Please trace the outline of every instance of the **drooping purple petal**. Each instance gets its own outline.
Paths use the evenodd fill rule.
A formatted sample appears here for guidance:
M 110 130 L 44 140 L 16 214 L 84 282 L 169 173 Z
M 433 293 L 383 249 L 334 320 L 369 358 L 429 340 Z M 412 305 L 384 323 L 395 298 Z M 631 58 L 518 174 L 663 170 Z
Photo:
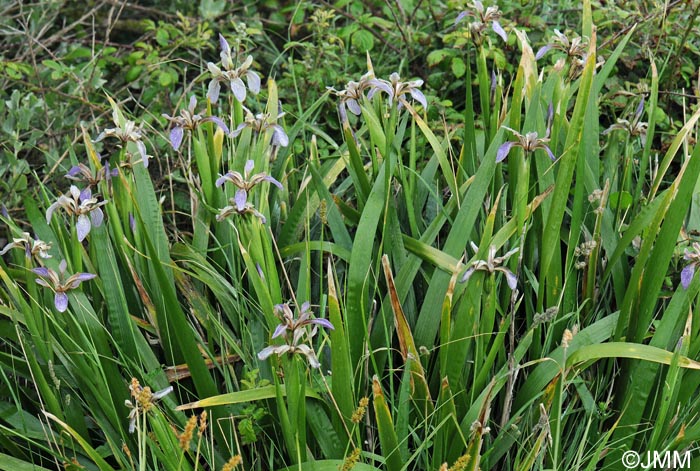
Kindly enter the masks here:
M 212 79 L 209 84 L 208 89 L 207 96 L 210 102 L 214 105 L 218 100 L 220 92 L 220 82 L 216 79 Z
M 692 263 L 683 268 L 681 272 L 681 284 L 685 290 L 688 288 L 693 279 L 695 271 L 695 265 L 696 264 Z
M 148 167 L 149 162 L 146 148 L 145 144 L 141 141 L 136 141 L 136 145 L 141 156 L 143 161 L 144 167 Z
M 272 340 L 278 337 L 284 333 L 287 329 L 287 325 L 285 324 L 278 324 L 272 336 Z
M 424 94 L 419 90 L 414 88 L 410 88 L 409 91 L 412 97 L 422 105 L 425 110 L 427 110 L 428 105 L 427 104 L 427 100 Z
M 642 98 L 635 112 L 635 119 L 640 119 L 644 110 L 645 98 L 643 95 Z
M 493 21 L 492 23 L 492 27 L 493 31 L 497 34 L 506 42 L 507 42 L 507 34 L 498 21 Z
M 511 149 L 516 143 L 512 141 L 508 141 L 506 142 L 500 146 L 497 152 L 496 161 L 498 163 L 503 161 L 507 156 Z
M 257 354 L 259 360 L 266 360 L 271 354 L 275 352 L 276 348 L 275 346 L 269 346 L 267 347 L 266 347 Z
M 281 183 L 273 177 L 268 175 L 266 175 L 263 179 L 263 180 L 273 184 L 279 188 L 281 190 L 283 190 L 283 187 Z
M 218 178 L 215 182 L 215 186 L 218 187 L 222 186 L 226 181 L 230 179 L 229 177 L 229 173 L 226 174 Z
M 46 220 L 47 224 L 50 224 L 51 222 L 53 212 L 60 206 L 59 202 L 57 201 L 50 205 L 46 213 Z
M 248 124 L 244 122 L 244 123 L 239 124 L 237 127 L 230 135 L 235 138 L 236 137 L 247 127 L 248 127 Z
M 181 144 L 183 140 L 184 134 L 184 130 L 181 126 L 176 126 L 171 129 L 170 134 L 170 142 L 174 150 L 178 151 Z
M 76 230 L 79 242 L 82 242 L 90 231 L 91 227 L 91 222 L 89 217 L 85 214 L 81 214 L 78 218 L 76 224 Z
M 226 135 L 227 135 L 231 134 L 228 128 L 222 119 L 214 116 L 210 116 L 203 119 L 202 122 L 212 122 L 216 124 Z
M 470 266 L 465 272 L 460 281 L 461 282 L 463 283 L 468 281 L 474 272 L 475 271 L 475 267 L 474 266 Z
M 334 330 L 334 327 L 328 319 L 322 318 L 316 318 L 310 321 L 310 323 L 314 324 L 319 325 L 327 329 Z
M 54 302 L 55 306 L 58 312 L 62 313 L 66 311 L 68 307 L 68 295 L 64 292 L 55 292 Z
M 461 22 L 464 18 L 471 14 L 471 12 L 467 11 L 461 11 L 463 12 L 459 13 L 454 22 L 454 25 L 456 25 Z
M 548 52 L 552 49 L 552 45 L 548 44 L 539 49 L 535 56 L 535 59 L 538 60 L 542 58 Z
M 94 209 L 94 210 L 90 212 L 90 216 L 92 224 L 95 227 L 99 227 L 102 223 L 104 218 L 104 214 L 100 207 Z
M 505 268 L 504 267 L 502 271 L 505 273 L 507 283 L 511 290 L 515 290 L 517 287 L 517 278 L 515 274 L 509 270 Z
M 246 74 L 248 88 L 255 96 L 259 93 L 261 85 L 261 78 L 256 72 L 252 71 L 248 71 Z
M 79 286 L 81 282 L 86 281 L 92 280 L 92 279 L 96 278 L 97 274 L 85 273 L 78 273 L 73 275 L 69 278 L 67 282 L 69 289 L 75 289 Z
M 50 286 L 44 279 L 38 278 L 34 280 L 36 281 L 35 282 L 41 286 L 49 288 Z
M 238 189 L 234 197 L 234 202 L 236 206 L 236 209 L 240 212 L 244 210 L 247 202 L 247 194 L 246 190 L 242 189 Z
M 49 269 L 46 267 L 36 267 L 38 268 L 33 268 L 31 271 L 35 274 L 44 277 L 50 277 Z
M 81 171 L 81 168 L 78 166 L 73 166 L 67 173 L 65 176 L 68 177 L 74 177 L 78 175 Z
M 244 82 L 239 78 L 235 78 L 229 82 L 232 92 L 234 96 L 239 102 L 244 103 L 246 96 L 246 90 Z
M 542 145 L 542 147 L 547 153 L 549 157 L 552 161 L 556 161 L 557 158 L 556 157 L 553 153 L 549 146 L 545 145 Z
M 361 108 L 358 102 L 354 99 L 348 99 L 345 103 L 350 111 L 351 112 L 357 116 L 361 115 Z

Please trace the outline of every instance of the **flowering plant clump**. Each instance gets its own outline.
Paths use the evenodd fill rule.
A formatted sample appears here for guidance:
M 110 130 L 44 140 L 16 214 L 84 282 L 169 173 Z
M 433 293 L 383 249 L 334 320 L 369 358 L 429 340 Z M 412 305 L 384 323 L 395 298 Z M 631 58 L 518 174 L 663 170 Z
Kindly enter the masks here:
M 71 215 L 77 216 L 76 228 L 78 240 L 82 242 L 89 233 L 92 226 L 99 227 L 102 223 L 104 215 L 100 207 L 107 203 L 104 201 L 100 202 L 92 196 L 91 190 L 89 187 L 81 191 L 73 184 L 70 188 L 70 196 L 63 195 L 47 209 L 46 216 L 47 224 L 50 224 L 54 212 L 57 208 L 61 208 Z
M 59 312 L 66 312 L 69 300 L 67 295 L 67 291 L 78 288 L 81 282 L 94 279 L 97 275 L 89 273 L 76 273 L 67 277 L 65 273 L 67 266 L 66 260 L 62 260 L 59 265 L 59 273 L 52 269 L 45 267 L 32 268 L 32 272 L 40 277 L 35 280 L 37 284 L 54 290 L 55 294 L 54 301 L 54 305 Z
M 312 317 L 313 313 L 310 308 L 310 302 L 304 302 L 300 309 L 299 315 L 296 319 L 288 303 L 275 306 L 274 311 L 281 322 L 276 328 L 272 336 L 272 340 L 281 336 L 287 342 L 282 345 L 272 345 L 265 348 L 258 353 L 258 359 L 264 360 L 274 353 L 278 355 L 298 353 L 305 356 L 313 368 L 319 368 L 320 364 L 311 346 L 309 345 L 316 334 L 319 326 L 329 329 L 334 329 L 333 325 L 326 319 Z M 307 326 L 312 326 L 310 331 Z

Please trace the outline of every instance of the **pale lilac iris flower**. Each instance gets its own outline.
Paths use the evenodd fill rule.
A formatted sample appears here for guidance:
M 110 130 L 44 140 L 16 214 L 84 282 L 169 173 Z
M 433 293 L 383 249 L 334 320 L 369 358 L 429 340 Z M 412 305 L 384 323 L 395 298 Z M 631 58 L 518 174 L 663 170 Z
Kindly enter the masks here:
M 254 132 L 259 134 L 271 129 L 272 133 L 270 140 L 270 145 L 274 147 L 287 147 L 289 144 L 289 138 L 281 125 L 271 122 L 269 114 L 253 114 L 250 110 L 246 110 L 246 117 L 244 122 L 240 123 L 237 127 L 231 134 L 232 137 L 236 137 L 246 128 L 250 128 Z M 285 112 L 277 114 L 277 119 L 279 119 L 285 115 Z
M 513 147 L 520 147 L 528 154 L 538 149 L 544 150 L 552 161 L 556 161 L 556 157 L 550 148 L 547 144 L 550 140 L 549 137 L 539 138 L 537 132 L 530 132 L 523 135 L 514 130 L 504 126 L 504 128 L 509 130 L 516 136 L 517 140 L 515 141 L 508 141 L 501 145 L 497 151 L 496 162 L 501 162 L 506 158 Z
M 685 249 L 684 260 L 691 262 L 683 268 L 681 272 L 681 284 L 685 290 L 687 289 L 691 283 L 695 275 L 695 271 L 700 264 L 700 243 L 696 242 L 692 242 L 692 250 Z
M 192 131 L 198 126 L 207 122 L 212 122 L 218 126 L 225 134 L 229 135 L 229 129 L 221 118 L 214 116 L 210 116 L 204 117 L 196 112 L 197 100 L 193 94 L 190 98 L 188 108 L 180 110 L 180 115 L 172 117 L 166 114 L 161 114 L 173 125 L 169 135 L 171 145 L 175 151 L 179 150 L 184 137 L 184 130 Z
M 399 110 L 406 101 L 405 95 L 410 95 L 412 99 L 420 103 L 426 111 L 428 106 L 426 97 L 418 88 L 423 85 L 423 80 L 419 79 L 413 81 L 401 82 L 399 74 L 395 72 L 390 75 L 389 81 L 381 79 L 371 79 L 369 83 L 371 87 L 367 95 L 368 99 L 372 99 L 375 94 L 379 92 L 385 92 L 389 97 L 390 102 L 397 100 Z
M 254 164 L 254 160 L 247 160 L 243 174 L 237 171 L 232 170 L 217 179 L 215 183 L 218 188 L 228 181 L 238 188 L 233 198 L 230 198 L 229 205 L 221 209 L 216 218 L 218 222 L 233 214 L 252 214 L 260 219 L 264 225 L 266 221 L 265 216 L 256 209 L 248 200 L 248 192 L 252 190 L 255 186 L 265 181 L 273 184 L 281 190 L 283 189 L 282 184 L 273 177 L 263 172 L 252 175 Z
M 97 275 L 89 273 L 77 273 L 66 277 L 65 273 L 67 265 L 66 261 L 62 260 L 59 265 L 59 273 L 52 269 L 45 267 L 33 268 L 32 272 L 40 277 L 35 280 L 37 284 L 52 289 L 55 293 L 54 300 L 54 304 L 57 310 L 61 313 L 67 311 L 69 299 L 66 291 L 77 289 L 82 282 L 94 279 Z
M 0 251 L 0 255 L 3 255 L 13 248 L 19 248 L 24 250 L 27 259 L 31 259 L 33 257 L 37 257 L 43 259 L 51 258 L 51 256 L 48 252 L 51 248 L 51 243 L 47 243 L 41 240 L 32 238 L 29 233 L 23 232 L 20 238 L 14 238 L 12 242 L 9 243 Z
M 99 227 L 103 221 L 104 215 L 100 207 L 107 203 L 104 201 L 100 202 L 92 196 L 92 192 L 89 187 L 81 191 L 73 184 L 70 188 L 70 195 L 62 195 L 47 209 L 46 216 L 47 225 L 50 224 L 53 214 L 56 209 L 61 208 L 71 215 L 77 216 L 76 229 L 78 239 L 81 243 L 89 233 L 92 227 Z
M 333 331 L 334 327 L 328 319 L 313 317 L 309 302 L 304 302 L 299 310 L 299 315 L 295 318 L 290 306 L 286 303 L 274 306 L 274 313 L 281 321 L 272 334 L 272 339 L 282 337 L 286 342 L 281 345 L 271 345 L 266 347 L 258 353 L 258 358 L 263 361 L 273 354 L 280 356 L 286 354 L 300 354 L 306 357 L 311 367 L 319 368 L 320 364 L 312 347 L 309 345 L 316 334 L 319 326 Z
M 475 271 L 485 271 L 492 274 L 498 271 L 502 272 L 506 277 L 506 282 L 511 290 L 515 290 L 517 286 L 517 277 L 513 272 L 503 265 L 511 256 L 518 252 L 519 248 L 512 249 L 504 255 L 500 257 L 496 257 L 496 246 L 490 246 L 486 260 L 477 260 L 470 264 L 460 280 L 462 282 L 467 282 Z M 478 252 L 478 247 L 471 242 L 473 251 Z
M 459 23 L 467 17 L 472 17 L 476 19 L 469 24 L 469 30 L 473 33 L 473 37 L 477 42 L 481 42 L 481 36 L 490 24 L 493 31 L 507 42 L 507 34 L 501 25 L 500 20 L 502 15 L 497 5 L 493 5 L 486 8 L 481 1 L 476 0 L 470 5 L 472 9 L 461 12 L 455 20 L 455 25 Z
M 221 67 L 211 62 L 207 62 L 208 69 L 212 76 L 208 89 L 207 96 L 211 103 L 217 103 L 222 82 L 228 84 L 237 100 L 242 103 L 245 99 L 248 91 L 256 95 L 260 92 L 261 78 L 256 72 L 250 70 L 253 60 L 252 56 L 248 56 L 238 68 L 234 67 L 234 62 L 230 46 L 226 39 L 221 34 L 219 35 L 220 45 L 222 50 L 220 54 L 221 60 Z M 243 81 L 244 76 L 247 83 L 247 90 L 246 85 Z

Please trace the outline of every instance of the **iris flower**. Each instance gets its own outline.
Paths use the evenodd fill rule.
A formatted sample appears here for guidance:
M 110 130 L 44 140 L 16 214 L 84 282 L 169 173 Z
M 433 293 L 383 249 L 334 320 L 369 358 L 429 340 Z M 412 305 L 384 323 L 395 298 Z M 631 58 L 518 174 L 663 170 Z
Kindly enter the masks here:
M 223 120 L 215 116 L 202 117 L 202 115 L 195 112 L 197 104 L 197 100 L 196 96 L 192 95 L 189 102 L 188 108 L 180 110 L 180 116 L 176 116 L 172 117 L 166 114 L 162 114 L 173 126 L 170 132 L 170 143 L 176 152 L 179 148 L 183 139 L 185 130 L 193 131 L 198 126 L 207 122 L 213 122 L 227 134 L 229 134 L 229 131 Z
M 72 167 L 65 176 L 68 179 L 79 182 L 85 182 L 88 187 L 96 186 L 101 180 L 108 180 L 118 175 L 118 168 L 110 169 L 109 166 L 109 162 L 105 161 L 105 166 L 102 167 L 94 173 L 92 171 L 89 167 L 81 163 Z
M 377 92 L 383 91 L 389 96 L 390 102 L 394 100 L 398 100 L 398 108 L 400 109 L 406 101 L 404 96 L 408 94 L 422 105 L 424 109 L 427 109 L 427 100 L 423 93 L 418 88 L 423 85 L 423 80 L 417 80 L 405 82 L 401 82 L 399 74 L 395 72 L 390 75 L 390 81 L 379 79 L 373 79 L 369 81 L 371 88 L 367 95 L 370 100 Z
M 211 103 L 216 103 L 220 92 L 220 86 L 222 82 L 228 84 L 237 100 L 242 103 L 246 97 L 246 86 L 242 79 L 245 76 L 247 83 L 247 89 L 254 94 L 258 94 L 260 90 L 261 78 L 255 71 L 250 70 L 253 60 L 252 56 L 249 55 L 239 67 L 235 68 L 230 46 L 222 34 L 219 35 L 220 45 L 222 50 L 220 54 L 222 68 L 211 62 L 207 63 L 207 67 L 212 75 L 212 79 L 209 84 L 207 96 Z
M 695 274 L 696 269 L 700 264 L 700 243 L 696 242 L 692 242 L 692 250 L 686 249 L 683 258 L 691 263 L 685 266 L 681 272 L 681 284 L 685 290 L 687 289 L 692 281 Z
M 47 224 L 50 224 L 53 213 L 58 207 L 63 208 L 68 214 L 77 216 L 76 229 L 79 241 L 83 241 L 90 231 L 92 226 L 98 227 L 102 224 L 104 215 L 100 207 L 107 203 L 104 201 L 100 202 L 95 198 L 92 197 L 92 193 L 89 187 L 81 191 L 75 186 L 71 184 L 70 191 L 70 196 L 63 195 L 47 209 L 46 218 Z
M 513 255 L 518 252 L 519 248 L 513 249 L 501 257 L 496 257 L 496 246 L 490 246 L 486 260 L 477 260 L 473 262 L 465 272 L 460 281 L 463 282 L 467 282 L 476 270 L 486 271 L 491 274 L 499 271 L 505 274 L 507 283 L 511 290 L 517 289 L 517 278 L 515 274 L 507 268 L 502 265 Z M 472 243 L 472 247 L 475 252 L 478 251 L 478 247 Z
M 270 145 L 276 147 L 287 147 L 289 144 L 289 138 L 281 125 L 270 122 L 270 115 L 266 113 L 253 115 L 253 113 L 247 110 L 244 122 L 240 123 L 237 127 L 231 134 L 232 137 L 237 137 L 245 128 L 249 128 L 258 134 L 266 132 L 268 130 L 272 130 Z M 279 119 L 285 115 L 285 112 L 277 114 L 277 119 Z
M 263 172 L 258 173 L 251 176 L 254 166 L 254 160 L 247 160 L 243 174 L 232 170 L 217 179 L 215 183 L 218 188 L 226 182 L 232 182 L 238 189 L 234 197 L 229 200 L 230 205 L 222 208 L 216 218 L 218 222 L 233 214 L 245 214 L 250 213 L 261 219 L 264 224 L 266 219 L 248 200 L 248 192 L 261 182 L 266 181 L 275 185 L 280 189 L 283 189 L 282 184 L 273 177 Z
M 645 146 L 647 134 L 648 123 L 641 121 L 644 109 L 645 100 L 643 96 L 640 102 L 636 109 L 631 121 L 624 119 L 618 119 L 616 124 L 614 124 L 602 132 L 603 136 L 615 130 L 622 130 L 627 132 L 631 136 L 637 136 L 640 138 L 642 146 Z
M 588 42 L 580 37 L 574 37 L 571 41 L 563 34 L 559 30 L 555 29 L 554 32 L 555 36 L 552 38 L 550 43 L 539 49 L 535 57 L 536 61 L 543 57 L 546 53 L 553 49 L 561 51 L 565 53 L 571 59 L 575 58 L 582 59 L 586 56 L 588 48 Z
M 52 269 L 45 267 L 33 268 L 32 272 L 40 277 L 35 280 L 37 284 L 51 289 L 55 292 L 54 303 L 57 310 L 62 313 L 67 310 L 69 300 L 66 292 L 70 290 L 78 288 L 81 282 L 93 279 L 98 275 L 87 273 L 76 273 L 66 278 L 65 273 L 67 265 L 65 260 L 62 260 L 59 265 L 59 271 L 58 273 Z
M 474 38 L 480 42 L 482 34 L 490 24 L 493 31 L 501 37 L 505 41 L 507 41 L 507 34 L 501 25 L 499 21 L 502 15 L 497 5 L 495 5 L 485 8 L 481 1 L 475 0 L 471 5 L 471 10 L 467 10 L 460 13 L 455 20 L 455 25 L 461 22 L 465 17 L 470 16 L 476 19 L 468 25 L 470 30 L 474 35 Z
M 537 149 L 544 149 L 552 161 L 556 161 L 556 157 L 547 144 L 550 140 L 548 136 L 549 134 L 549 128 L 544 138 L 539 138 L 537 132 L 530 132 L 523 135 L 513 129 L 503 126 L 516 136 L 517 140 L 515 141 L 508 141 L 500 146 L 497 152 L 496 161 L 497 163 L 502 161 L 506 158 L 513 147 L 520 147 L 528 154 Z
M 143 138 L 141 126 L 136 126 L 135 122 L 125 119 L 114 102 L 110 100 L 112 104 L 113 110 L 112 118 L 116 128 L 109 128 L 100 133 L 94 142 L 98 142 L 108 137 L 114 137 L 125 143 L 130 142 L 135 143 L 140 154 L 145 167 L 148 167 L 148 157 L 146 147 L 142 140 Z
M 338 106 L 341 118 L 343 122 L 347 121 L 347 116 L 346 109 L 358 117 L 361 113 L 361 109 L 360 105 L 366 91 L 373 88 L 374 72 L 370 70 L 357 81 L 349 81 L 345 89 L 338 91 L 329 86 L 328 89 L 341 99 Z M 382 81 L 374 86 L 380 86 L 387 94 L 392 95 L 391 88 L 386 81 Z
M 34 256 L 39 258 L 46 259 L 51 258 L 48 252 L 51 248 L 51 244 L 31 237 L 29 233 L 23 232 L 21 238 L 14 238 L 12 242 L 8 243 L 0 252 L 0 255 L 3 255 L 13 248 L 21 248 L 25 250 L 26 258 L 30 259 Z
M 258 358 L 263 361 L 273 354 L 281 355 L 298 353 L 306 356 L 309 363 L 313 368 L 319 368 L 320 364 L 311 346 L 303 342 L 305 336 L 310 342 L 317 332 L 319 326 L 333 330 L 333 325 L 326 319 L 312 317 L 313 313 L 310 309 L 310 303 L 306 302 L 301 305 L 299 316 L 296 319 L 290 307 L 287 303 L 276 305 L 274 309 L 275 314 L 280 318 L 281 322 L 276 328 L 272 336 L 273 339 L 280 337 L 284 338 L 286 343 L 282 345 L 273 345 L 266 347 L 258 353 Z M 308 326 L 312 327 L 309 332 Z

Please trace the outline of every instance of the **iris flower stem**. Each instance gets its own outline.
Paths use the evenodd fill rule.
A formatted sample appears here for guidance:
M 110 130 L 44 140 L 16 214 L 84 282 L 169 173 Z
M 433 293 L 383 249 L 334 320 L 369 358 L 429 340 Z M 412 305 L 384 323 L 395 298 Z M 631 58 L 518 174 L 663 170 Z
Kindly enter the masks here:
M 72 264 L 72 271 L 76 273 L 82 271 L 82 243 L 78 240 L 77 229 L 74 223 L 71 228 L 71 240 L 72 248 L 71 246 Z
M 482 45 L 478 45 L 479 49 L 476 62 L 479 87 L 480 101 L 484 129 L 485 143 L 485 147 L 487 147 L 491 140 L 490 131 L 490 123 L 491 119 L 490 112 L 490 81 L 486 61 L 486 55 L 485 50 Z
M 618 227 L 622 224 L 622 192 L 626 190 L 629 194 L 629 189 L 631 177 L 632 148 L 629 137 L 625 140 L 623 164 L 622 179 L 619 186 L 617 207 L 615 213 L 615 226 Z
M 31 319 L 28 315 L 26 321 L 29 329 L 33 336 L 37 336 L 42 340 L 36 343 L 42 359 L 47 362 L 53 358 L 51 344 L 48 333 L 48 318 L 40 312 L 39 305 L 37 302 L 31 302 L 31 308 L 32 312 Z M 26 286 L 30 300 L 39 300 L 37 286 L 35 282 L 36 275 L 31 271 L 33 267 L 32 258 L 24 257 L 26 280 Z

